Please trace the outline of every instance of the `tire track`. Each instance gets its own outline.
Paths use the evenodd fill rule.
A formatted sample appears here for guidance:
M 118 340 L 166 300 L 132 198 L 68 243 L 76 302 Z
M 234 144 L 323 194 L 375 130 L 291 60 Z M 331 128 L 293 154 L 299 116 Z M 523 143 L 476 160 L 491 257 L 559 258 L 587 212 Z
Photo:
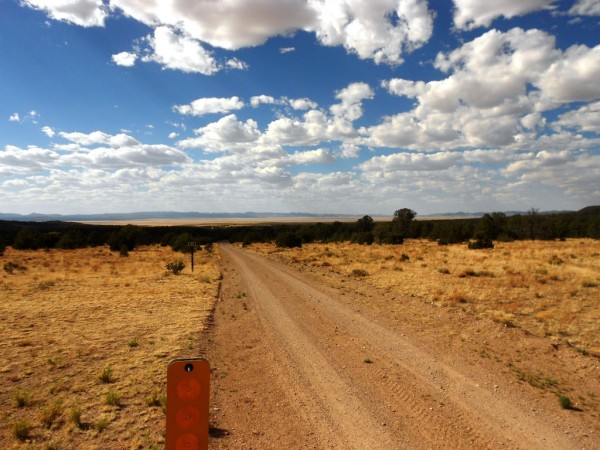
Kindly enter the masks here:
M 304 398 L 316 399 L 316 404 L 311 405 L 315 416 L 327 414 L 326 420 L 331 423 L 334 433 L 340 439 L 339 448 L 395 448 L 396 440 L 389 436 L 386 430 L 375 422 L 366 410 L 360 399 L 354 395 L 349 387 L 314 344 L 286 311 L 273 287 L 276 283 L 271 284 L 261 281 L 253 265 L 248 264 L 240 254 L 228 248 L 222 252 L 234 260 L 241 273 L 263 319 L 263 326 L 276 334 L 286 351 L 289 365 L 293 368 L 305 390 L 311 393 Z M 259 263 L 258 267 L 264 268 Z
M 462 411 L 454 407 L 439 387 L 433 385 L 432 376 L 421 377 L 424 382 L 417 383 L 413 372 L 401 368 L 395 356 L 378 346 L 368 351 L 378 355 L 376 365 L 369 367 L 369 379 L 364 379 L 360 372 L 365 370 L 364 365 L 349 374 L 344 366 L 335 362 L 343 360 L 363 361 L 365 346 L 373 347 L 373 343 L 367 339 L 357 330 L 351 333 L 351 326 L 342 326 L 338 318 L 332 316 L 324 306 L 330 304 L 333 300 L 305 283 L 286 279 L 287 274 L 270 267 L 271 272 L 266 277 L 274 285 L 284 279 L 283 285 L 279 286 L 280 300 L 290 311 L 290 315 L 303 318 L 298 324 L 304 334 L 314 341 L 320 350 L 337 368 L 338 372 L 354 390 L 355 395 L 369 398 L 374 405 L 371 411 L 377 415 L 377 423 L 385 423 L 388 427 L 399 420 L 389 411 L 376 405 L 397 405 L 391 408 L 403 417 L 402 423 L 394 427 L 401 433 L 410 432 L 418 436 L 416 440 L 422 445 L 427 443 L 431 446 L 439 446 L 441 438 L 446 448 L 464 448 L 468 446 L 479 448 L 498 448 L 500 442 L 488 439 L 495 434 L 476 429 Z M 338 329 L 336 336 L 330 336 L 326 339 L 319 338 L 327 336 L 328 330 L 336 329 L 336 324 L 343 328 L 344 338 L 339 337 L 342 332 Z M 333 344 L 344 347 L 345 359 L 340 358 Z M 441 417 L 437 407 L 444 403 L 444 415 L 450 417 Z M 252 264 L 260 265 L 260 261 L 255 259 Z M 441 398 L 445 401 L 439 403 L 434 398 Z M 380 381 L 373 384 L 373 378 Z M 505 448 L 507 443 L 503 442 L 501 446 Z M 346 344 L 340 343 L 344 339 Z

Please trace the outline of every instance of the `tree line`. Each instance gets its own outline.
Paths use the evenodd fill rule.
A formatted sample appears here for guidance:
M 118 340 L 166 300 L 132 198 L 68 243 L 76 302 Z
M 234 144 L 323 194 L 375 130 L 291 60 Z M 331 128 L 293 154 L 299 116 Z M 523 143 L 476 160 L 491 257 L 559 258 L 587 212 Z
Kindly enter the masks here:
M 508 216 L 502 213 L 491 213 L 474 219 L 416 220 L 416 212 L 407 208 L 398 209 L 390 221 L 376 221 L 368 214 L 353 222 L 341 222 L 230 226 L 168 226 L 148 227 L 132 225 L 93 225 L 64 222 L 30 222 L 0 221 L 0 254 L 8 246 L 18 249 L 56 248 L 71 249 L 109 245 L 111 250 L 125 254 L 141 245 L 158 244 L 171 247 L 177 251 L 188 252 L 190 242 L 210 248 L 213 243 L 222 241 L 237 242 L 246 245 L 259 242 L 273 242 L 282 247 L 293 247 L 312 242 L 351 242 L 368 245 L 375 243 L 395 245 L 402 244 L 405 238 L 422 238 L 437 241 L 440 245 L 470 242 L 474 248 L 489 247 L 493 241 L 510 241 L 528 239 L 550 240 L 572 238 L 587 238 L 600 239 L 600 207 L 589 207 L 577 212 L 554 214 L 542 214 L 532 208 L 528 213 Z

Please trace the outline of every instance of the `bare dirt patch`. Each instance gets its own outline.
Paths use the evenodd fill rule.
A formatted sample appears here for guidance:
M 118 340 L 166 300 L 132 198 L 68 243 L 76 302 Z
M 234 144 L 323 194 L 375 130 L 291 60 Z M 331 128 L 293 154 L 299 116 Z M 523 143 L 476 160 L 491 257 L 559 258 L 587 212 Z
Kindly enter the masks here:
M 172 358 L 198 355 L 202 332 L 218 291 L 219 271 L 213 262 L 214 256 L 206 253 L 198 255 L 194 274 L 187 268 L 177 277 L 165 271 L 165 263 L 184 257 L 162 247 L 144 247 L 131 252 L 129 257 L 121 257 L 105 248 L 65 251 L 15 251 L 9 248 L 0 260 L 3 266 L 11 262 L 13 270 L 0 270 L 0 351 L 2 355 L 0 370 L 1 448 L 91 448 L 163 448 L 165 417 L 163 412 L 167 364 Z

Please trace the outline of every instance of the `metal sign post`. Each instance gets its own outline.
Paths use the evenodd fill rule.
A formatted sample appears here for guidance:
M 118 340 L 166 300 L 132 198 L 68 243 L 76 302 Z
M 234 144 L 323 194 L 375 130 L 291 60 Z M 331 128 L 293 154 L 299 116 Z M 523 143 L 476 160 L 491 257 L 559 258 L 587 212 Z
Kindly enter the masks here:
M 197 242 L 195 241 L 191 241 L 187 243 L 190 248 L 191 252 L 191 270 L 193 273 L 194 269 L 194 252 L 197 247 Z

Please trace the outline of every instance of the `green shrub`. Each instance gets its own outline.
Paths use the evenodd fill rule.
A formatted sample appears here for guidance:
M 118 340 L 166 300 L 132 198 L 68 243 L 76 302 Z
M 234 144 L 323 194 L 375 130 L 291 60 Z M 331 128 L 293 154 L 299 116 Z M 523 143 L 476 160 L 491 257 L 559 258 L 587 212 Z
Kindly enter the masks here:
M 24 441 L 28 439 L 30 435 L 31 427 L 30 423 L 26 420 L 19 420 L 13 423 L 13 436 L 21 441 Z
M 161 406 L 161 398 L 159 391 L 155 390 L 151 393 L 151 395 L 146 398 L 146 403 L 148 407 L 157 407 Z
M 31 393 L 28 391 L 16 391 L 14 395 L 15 400 L 17 405 L 17 407 L 22 408 L 30 405 L 31 403 Z
M 124 257 L 128 257 L 129 255 L 129 250 L 126 244 L 121 244 L 121 245 L 119 249 L 119 256 Z
M 10 274 L 14 274 L 15 270 L 17 270 L 23 272 L 27 270 L 27 268 L 17 263 L 11 262 L 6 262 L 3 267 L 4 271 Z
M 50 429 L 60 416 L 63 409 L 61 400 L 57 400 L 52 403 L 48 405 L 41 411 L 40 415 L 40 419 L 43 425 Z
M 60 238 L 56 245 L 58 248 L 65 249 L 71 249 L 82 248 L 86 247 L 87 242 L 84 236 L 81 231 L 75 230 L 69 230 Z
M 123 406 L 122 405 L 122 403 L 120 395 L 115 392 L 111 391 L 107 393 L 106 398 L 105 400 L 107 405 L 119 407 Z
M 159 396 L 159 399 L 162 412 L 166 415 L 167 405 L 167 395 L 163 394 Z
M 494 248 L 494 245 L 491 239 L 479 238 L 478 240 L 472 241 L 469 242 L 468 247 L 470 249 L 488 249 Z
M 82 421 L 82 411 L 80 407 L 74 407 L 71 411 L 70 415 L 70 419 L 71 421 L 77 428 L 82 429 L 84 428 L 84 425 Z
M 369 274 L 366 270 L 362 269 L 353 269 L 352 271 L 352 275 L 362 277 L 368 276 Z
M 558 399 L 559 399 L 559 403 L 562 409 L 573 409 L 573 406 L 571 401 L 569 397 L 564 395 L 560 395 Z
M 558 256 L 557 255 L 553 255 L 548 261 L 549 264 L 552 265 L 560 265 L 564 263 L 564 260 Z
M 374 236 L 372 232 L 368 231 L 369 232 L 357 232 L 353 233 L 351 237 L 351 241 L 354 243 L 361 244 L 372 245 L 374 241 Z
M 101 432 L 107 428 L 110 423 L 110 419 L 106 418 L 101 418 L 96 422 L 95 427 L 99 433 L 100 432 Z
M 302 241 L 300 237 L 296 234 L 292 232 L 283 232 L 278 234 L 275 240 L 276 246 L 282 248 L 291 248 L 298 247 L 298 248 L 302 247 Z
M 169 263 L 165 266 L 167 270 L 171 272 L 174 275 L 178 275 L 185 267 L 185 265 L 182 260 L 177 260 L 179 261 L 174 261 Z
M 483 270 L 478 272 L 472 269 L 465 269 L 465 270 L 461 272 L 458 276 L 459 278 L 472 277 L 485 277 L 494 278 L 495 274 L 489 271 Z
M 99 377 L 100 380 L 104 383 L 112 383 L 113 381 L 113 371 L 111 367 L 110 366 L 105 368 L 104 369 L 102 373 Z
M 146 402 L 147 406 L 152 407 L 161 407 L 161 409 L 166 415 L 166 408 L 167 398 L 165 394 L 161 394 L 160 392 L 155 390 L 151 395 L 146 398 Z

